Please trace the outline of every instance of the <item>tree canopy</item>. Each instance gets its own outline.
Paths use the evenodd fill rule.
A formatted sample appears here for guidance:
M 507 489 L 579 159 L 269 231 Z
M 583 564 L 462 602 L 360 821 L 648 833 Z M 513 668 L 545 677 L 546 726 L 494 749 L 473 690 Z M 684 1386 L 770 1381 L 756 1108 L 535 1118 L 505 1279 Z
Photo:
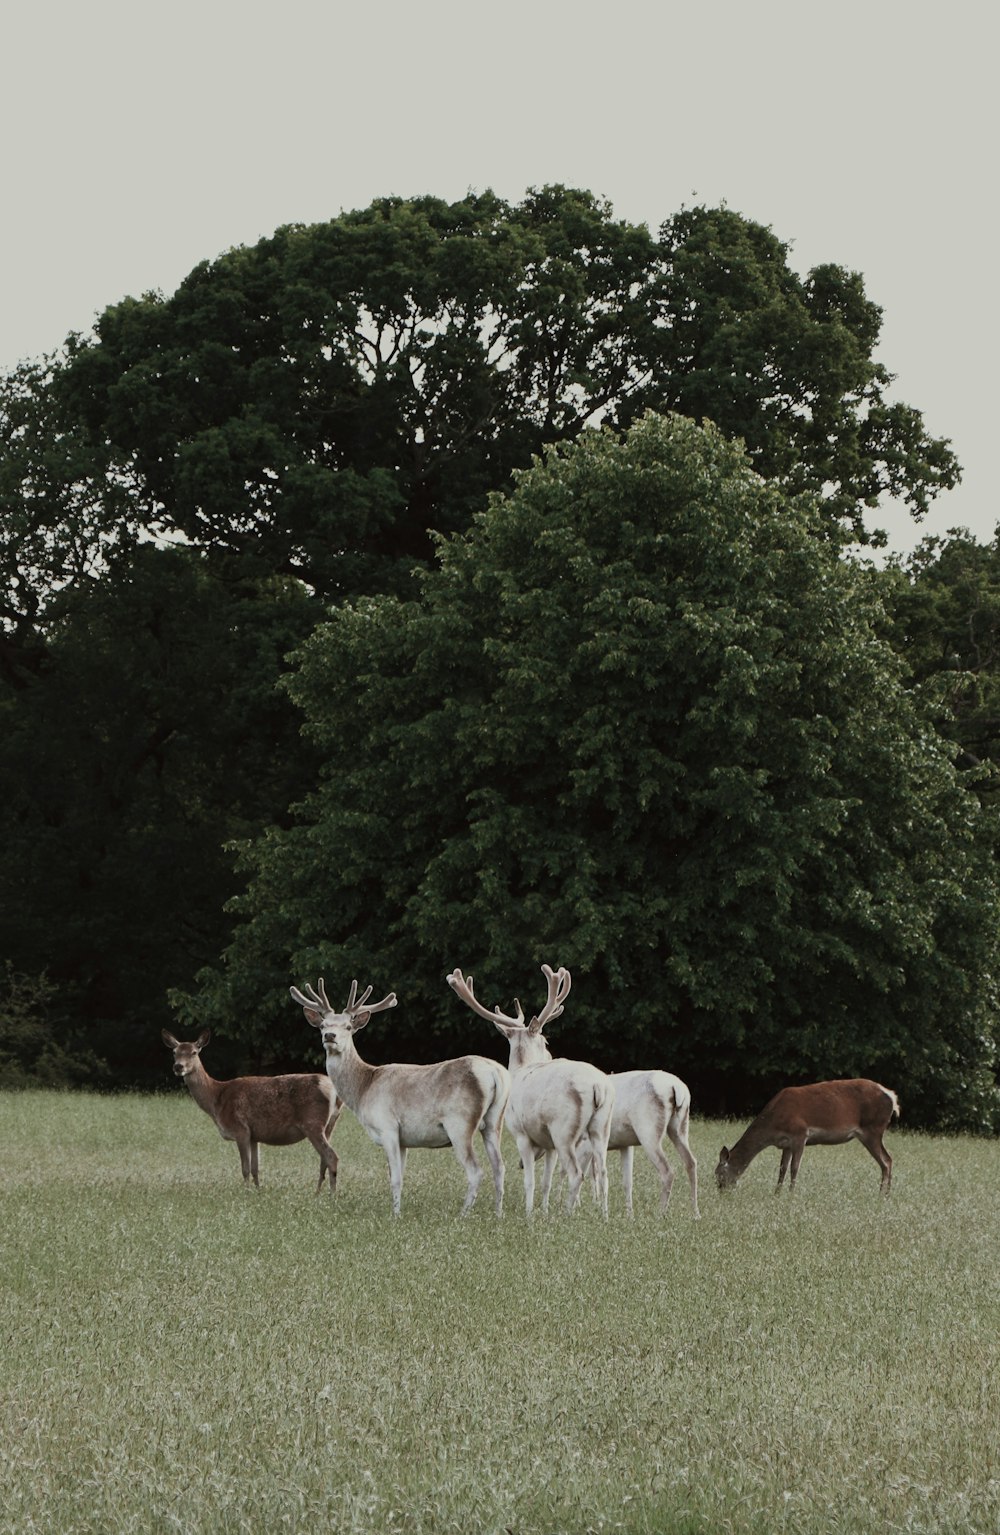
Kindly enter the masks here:
M 321 224 L 293 226 L 199 264 L 172 294 L 124 298 L 57 354 L 16 368 L 0 385 L 0 950 L 28 986 L 46 976 L 48 1020 L 80 1019 L 115 1081 L 147 1081 L 170 986 L 183 988 L 227 946 L 234 918 L 222 908 L 242 887 L 228 845 L 289 827 L 289 806 L 305 799 L 327 747 L 316 731 L 303 743 L 292 698 L 277 688 L 288 656 L 333 609 L 394 596 L 417 621 L 439 549 L 456 549 L 490 502 L 550 444 L 588 443 L 596 427 L 620 436 L 652 411 L 714 420 L 783 501 L 810 494 L 812 539 L 836 548 L 889 492 L 920 512 L 959 472 L 947 442 L 928 434 L 918 411 L 889 401 L 890 374 L 874 359 L 882 314 L 858 275 L 828 264 L 800 277 L 776 234 L 727 208 L 682 209 L 655 231 L 620 219 L 590 192 L 558 186 L 530 190 L 517 204 L 483 191 L 459 200 L 385 198 Z M 419 704 L 426 659 L 415 658 L 399 685 L 404 717 Z M 339 690 L 338 727 L 349 741 L 359 701 Z M 595 824 L 610 836 L 618 821 L 594 805 Z M 530 860 L 518 875 L 528 911 Z M 414 830 L 416 868 L 427 849 Z
M 905 663 L 910 680 L 938 710 L 943 728 L 955 738 L 964 765 L 980 768 L 976 786 L 981 794 L 994 794 L 1000 785 L 1000 539 L 981 545 L 963 530 L 953 530 L 946 538 L 927 538 L 911 556 L 891 562 L 885 573 L 887 606 L 890 614 L 889 638 Z
M 614 217 L 610 206 L 582 190 L 546 186 L 513 205 L 486 191 L 450 204 L 431 197 L 383 199 L 323 224 L 291 226 L 197 266 L 173 294 L 127 298 L 100 315 L 92 338 L 71 337 L 65 356 L 16 370 L 0 395 L 0 501 L 6 516 L 4 627 L 25 611 L 26 589 L 13 589 L 12 558 L 46 584 L 67 567 L 89 569 L 105 545 L 143 533 L 176 536 L 254 574 L 295 574 L 326 598 L 402 588 L 414 566 L 431 558 L 430 530 L 455 532 L 545 444 L 574 438 L 588 425 L 625 426 L 648 408 L 683 412 L 744 440 L 759 473 L 824 496 L 831 527 L 864 537 L 864 518 L 885 492 L 905 500 L 919 515 L 939 489 L 954 484 L 959 470 L 947 443 L 926 434 L 919 411 L 886 401 L 891 375 L 873 359 L 882 317 L 859 275 L 827 263 L 801 278 L 790 268 L 788 248 L 770 230 L 728 209 L 690 208 L 666 220 L 658 234 Z
M 994 819 L 968 791 L 884 639 L 876 582 L 829 545 L 815 497 L 789 498 L 755 475 L 748 456 L 713 428 L 648 413 L 624 437 L 597 431 L 547 455 L 449 541 L 411 599 L 386 595 L 343 605 L 304 644 L 289 684 L 325 770 L 291 826 L 250 843 L 243 854 L 251 879 L 223 970 L 207 974 L 195 1011 L 234 1020 L 248 1042 L 299 1026 L 285 1000 L 289 976 L 347 986 L 352 976 L 401 993 L 386 1051 L 486 1048 L 451 1005 L 443 976 L 456 965 L 474 973 L 483 999 L 534 996 L 541 961 L 570 966 L 576 982 L 557 1045 L 607 1065 L 667 1063 L 700 1090 L 702 1104 L 747 1104 L 771 1081 L 838 1075 L 884 1075 L 924 1123 L 982 1126 L 994 1115 L 991 979 L 996 961 Z

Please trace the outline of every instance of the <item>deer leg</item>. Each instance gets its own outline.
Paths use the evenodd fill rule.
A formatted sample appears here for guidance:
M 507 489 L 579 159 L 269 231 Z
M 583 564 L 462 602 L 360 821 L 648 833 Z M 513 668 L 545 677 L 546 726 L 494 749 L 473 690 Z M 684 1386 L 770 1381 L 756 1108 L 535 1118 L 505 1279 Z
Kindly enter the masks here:
M 567 1179 L 567 1189 L 565 1205 L 566 1213 L 570 1213 L 577 1207 L 585 1171 L 585 1164 L 582 1165 L 576 1153 L 576 1148 L 571 1145 L 564 1145 L 559 1151 L 559 1159 Z
M 241 1162 L 242 1176 L 246 1186 L 250 1183 L 252 1173 L 251 1142 L 248 1134 L 243 1134 L 236 1138 Z
M 544 1154 L 541 1194 L 542 1212 L 548 1214 L 550 1192 L 557 1161 L 556 1152 L 547 1150 Z
M 533 1213 L 535 1184 L 535 1170 L 534 1166 L 535 1154 L 534 1148 L 531 1142 L 526 1136 L 517 1135 L 516 1139 L 523 1171 L 526 1215 L 530 1217 Z
M 665 1214 L 668 1209 L 675 1173 L 659 1141 L 650 1137 L 641 1141 L 644 1151 L 656 1170 L 660 1183 L 660 1211 Z
M 627 1216 L 632 1217 L 633 1213 L 633 1181 L 634 1159 L 634 1147 L 630 1145 L 620 1148 L 620 1159 L 623 1189 Z M 597 1169 L 595 1161 L 594 1169 L 595 1190 L 597 1182 Z
M 323 1132 L 307 1131 L 307 1138 L 320 1157 L 320 1169 L 317 1193 L 321 1191 L 326 1174 L 329 1173 L 329 1183 L 331 1195 L 335 1195 L 339 1160 L 327 1138 L 329 1130 Z
M 694 1218 L 700 1218 L 697 1187 L 697 1163 L 688 1143 L 688 1124 L 679 1125 L 671 1121 L 667 1128 L 667 1133 L 674 1146 L 687 1173 L 690 1189 Z
M 802 1158 L 806 1142 L 804 1134 L 801 1139 L 797 1141 L 791 1151 L 790 1176 L 790 1191 L 794 1191 L 799 1167 Z
M 381 1140 L 387 1157 L 390 1179 L 393 1215 L 399 1217 L 401 1213 L 401 1197 L 405 1167 L 405 1149 L 401 1146 L 398 1136 L 387 1135 Z
M 449 1125 L 446 1121 L 444 1127 L 449 1136 L 456 1157 L 466 1174 L 467 1180 L 467 1191 L 462 1210 L 463 1215 L 468 1214 L 476 1199 L 483 1172 L 473 1150 L 473 1134 L 466 1123 L 459 1125 Z
M 499 1218 L 502 1214 L 505 1178 L 505 1171 L 500 1144 L 500 1131 L 497 1125 L 486 1120 L 481 1127 L 481 1134 L 492 1170 L 495 1189 L 495 1214 Z
M 879 1193 L 888 1194 L 891 1186 L 892 1159 L 884 1145 L 881 1134 L 877 1129 L 859 1135 L 858 1139 L 880 1166 L 882 1174 Z
M 776 1192 L 780 1191 L 785 1179 L 792 1157 L 792 1147 L 786 1147 L 782 1151 Z M 793 1182 L 794 1180 L 794 1171 L 793 1173 Z
M 591 1143 L 589 1150 L 594 1183 L 599 1205 L 606 1220 L 608 1214 L 608 1176 L 606 1154 L 605 1149 Z

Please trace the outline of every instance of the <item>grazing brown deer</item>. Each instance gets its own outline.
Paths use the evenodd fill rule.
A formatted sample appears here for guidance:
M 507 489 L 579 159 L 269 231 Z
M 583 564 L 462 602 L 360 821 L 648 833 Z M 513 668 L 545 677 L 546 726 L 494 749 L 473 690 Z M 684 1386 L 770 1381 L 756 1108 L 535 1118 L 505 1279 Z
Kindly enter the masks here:
M 462 1213 L 467 1214 L 475 1201 L 483 1174 L 472 1146 L 477 1132 L 482 1136 L 494 1177 L 496 1216 L 502 1213 L 505 1174 L 499 1142 L 511 1083 L 506 1068 L 489 1058 L 469 1055 L 432 1064 L 369 1064 L 358 1055 L 352 1036 L 366 1025 L 373 1013 L 397 1005 L 394 993 L 375 1004 L 368 1004 L 371 986 L 358 998 L 356 980 L 352 985 L 346 1007 L 339 1014 L 331 1007 L 321 978 L 316 988 L 289 988 L 293 1000 L 303 1007 L 306 1020 L 321 1030 L 328 1074 L 338 1094 L 357 1117 L 371 1139 L 385 1151 L 389 1167 L 393 1214 L 399 1217 L 407 1149 L 452 1147 L 467 1176 L 467 1190 Z
M 571 986 L 570 971 L 541 966 L 547 982 L 547 1001 L 527 1025 L 519 1003 L 515 998 L 516 1016 L 502 1016 L 498 1007 L 491 1011 L 475 999 L 472 976 L 466 979 L 458 968 L 446 978 L 454 991 L 475 1013 L 493 1023 L 509 1042 L 511 1083 L 508 1122 L 518 1146 L 524 1177 L 526 1213 L 531 1216 L 534 1199 L 536 1157 L 543 1156 L 542 1208 L 546 1210 L 557 1155 L 567 1181 L 566 1211 L 572 1211 L 578 1202 L 583 1179 L 590 1169 L 604 1215 L 608 1210 L 607 1152 L 615 1095 L 613 1080 L 588 1062 L 553 1058 L 542 1031 L 546 1023 L 560 1015 Z
M 782 1150 L 777 1187 L 779 1191 L 790 1167 L 790 1186 L 794 1188 L 800 1160 L 807 1144 L 840 1145 L 856 1138 L 878 1163 L 882 1171 L 880 1191 L 887 1194 L 891 1186 L 892 1159 L 881 1139 L 893 1118 L 900 1116 L 897 1093 L 869 1079 L 845 1079 L 782 1089 L 769 1102 L 732 1148 L 723 1147 L 714 1173 L 719 1189 L 731 1189 L 753 1159 L 765 1148 L 773 1146 Z
M 174 1053 L 174 1073 L 184 1080 L 193 1099 L 214 1120 L 223 1139 L 237 1142 L 244 1181 L 259 1185 L 258 1144 L 281 1146 L 308 1140 L 320 1155 L 319 1191 L 328 1172 L 331 1195 L 336 1193 L 338 1158 L 328 1140 L 343 1108 L 326 1076 L 318 1073 L 265 1076 L 245 1076 L 219 1081 L 209 1076 L 199 1056 L 211 1037 L 207 1029 L 193 1042 L 178 1041 L 166 1028 L 161 1033 L 165 1043 Z

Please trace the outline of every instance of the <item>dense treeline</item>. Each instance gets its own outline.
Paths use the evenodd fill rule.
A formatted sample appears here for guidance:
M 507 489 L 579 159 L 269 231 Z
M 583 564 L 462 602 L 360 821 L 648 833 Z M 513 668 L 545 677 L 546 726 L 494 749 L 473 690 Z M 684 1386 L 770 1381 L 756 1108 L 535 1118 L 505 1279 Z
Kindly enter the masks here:
M 502 991 L 528 986 L 545 957 L 579 971 L 574 1034 L 609 1066 L 654 1057 L 700 1081 L 704 1106 L 751 1101 L 772 1078 L 885 1063 L 929 1122 L 983 1124 L 990 1116 L 993 864 L 991 610 L 999 554 L 959 537 L 881 575 L 855 568 L 842 552 L 885 492 L 921 511 L 959 472 L 947 443 L 927 435 L 919 411 L 887 401 L 890 376 L 873 358 L 881 317 L 858 275 L 829 264 L 799 278 L 774 233 L 726 209 L 684 209 L 653 235 L 584 192 L 546 187 L 512 206 L 486 192 L 457 202 L 384 200 L 320 226 L 295 226 L 197 267 L 173 295 L 124 300 L 55 357 L 19 368 L 0 385 L 0 953 L 12 967 L 0 996 L 0 1075 L 14 1081 L 54 1047 L 118 1084 L 156 1081 L 171 989 L 221 1034 L 217 1065 L 301 1063 L 305 1051 L 281 990 L 302 966 L 355 967 L 407 997 L 382 1053 L 418 1057 L 467 1046 L 468 1021 L 451 1016 L 437 974 L 459 962 Z M 575 523 L 552 486 L 574 482 Z

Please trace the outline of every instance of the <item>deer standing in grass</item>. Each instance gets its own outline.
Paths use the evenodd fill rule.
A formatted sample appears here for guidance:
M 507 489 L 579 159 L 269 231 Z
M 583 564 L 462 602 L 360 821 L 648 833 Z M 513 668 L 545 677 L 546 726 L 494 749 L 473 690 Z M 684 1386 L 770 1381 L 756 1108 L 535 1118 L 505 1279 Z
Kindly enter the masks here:
M 358 999 L 357 982 L 353 982 L 346 1007 L 339 1014 L 331 1007 L 321 978 L 315 990 L 307 985 L 305 993 L 290 987 L 292 999 L 303 1007 L 307 1022 L 321 1030 L 328 1074 L 338 1095 L 358 1117 L 370 1138 L 385 1151 L 389 1167 L 393 1213 L 399 1217 L 406 1155 L 409 1148 L 443 1148 L 450 1145 L 467 1176 L 467 1191 L 462 1213 L 467 1214 L 474 1204 L 483 1174 L 473 1148 L 477 1131 L 482 1137 L 494 1178 L 496 1216 L 502 1213 L 505 1172 L 499 1143 L 511 1083 L 505 1067 L 485 1057 L 470 1055 L 433 1064 L 399 1064 L 371 1065 L 360 1058 L 352 1038 L 376 1012 L 396 1006 L 394 993 L 375 1004 L 367 1004 L 371 986 Z
M 661 1186 L 660 1209 L 666 1213 L 675 1175 L 663 1148 L 664 1134 L 670 1138 L 687 1172 L 694 1218 L 699 1218 L 697 1182 L 697 1163 L 688 1143 L 691 1100 L 690 1090 L 678 1077 L 661 1070 L 634 1070 L 610 1074 L 616 1094 L 607 1149 L 620 1151 L 622 1176 L 627 1213 L 632 1216 L 633 1153 L 636 1146 L 642 1146 L 656 1170 Z
M 542 1031 L 547 1023 L 561 1014 L 572 983 L 569 971 L 542 965 L 547 984 L 547 1000 L 541 1011 L 526 1025 L 520 1004 L 515 998 L 516 1016 L 504 1016 L 497 1007 L 492 1012 L 475 999 L 472 976 L 466 979 L 458 968 L 446 978 L 456 993 L 473 1011 L 496 1026 L 509 1042 L 511 1087 L 507 1121 L 518 1145 L 524 1176 L 526 1213 L 531 1216 L 534 1200 L 536 1158 L 543 1155 L 542 1209 L 546 1212 L 556 1156 L 567 1178 L 566 1211 L 575 1209 L 585 1174 L 592 1168 L 601 1209 L 607 1215 L 607 1150 L 616 1093 L 611 1078 L 587 1062 L 553 1058 Z
M 237 1142 L 244 1181 L 259 1186 L 259 1144 L 282 1146 L 308 1140 L 320 1156 L 319 1192 L 328 1173 L 331 1195 L 336 1193 L 338 1158 L 328 1140 L 342 1107 L 328 1079 L 319 1073 L 266 1076 L 245 1076 L 222 1081 L 211 1078 L 200 1058 L 202 1049 L 210 1042 L 210 1031 L 206 1029 L 193 1043 L 180 1041 L 164 1028 L 161 1036 L 174 1055 L 174 1073 L 184 1080 L 193 1099 L 214 1120 L 223 1139 Z
M 777 1187 L 779 1191 L 790 1167 L 790 1187 L 794 1188 L 799 1165 L 806 1144 L 840 1145 L 856 1138 L 881 1167 L 880 1192 L 888 1194 L 891 1184 L 892 1160 L 882 1141 L 891 1120 L 900 1116 L 897 1093 L 869 1079 L 845 1079 L 782 1089 L 768 1103 L 731 1150 L 723 1146 L 715 1173 L 719 1189 L 731 1189 L 753 1159 L 765 1148 L 773 1146 L 782 1150 Z

